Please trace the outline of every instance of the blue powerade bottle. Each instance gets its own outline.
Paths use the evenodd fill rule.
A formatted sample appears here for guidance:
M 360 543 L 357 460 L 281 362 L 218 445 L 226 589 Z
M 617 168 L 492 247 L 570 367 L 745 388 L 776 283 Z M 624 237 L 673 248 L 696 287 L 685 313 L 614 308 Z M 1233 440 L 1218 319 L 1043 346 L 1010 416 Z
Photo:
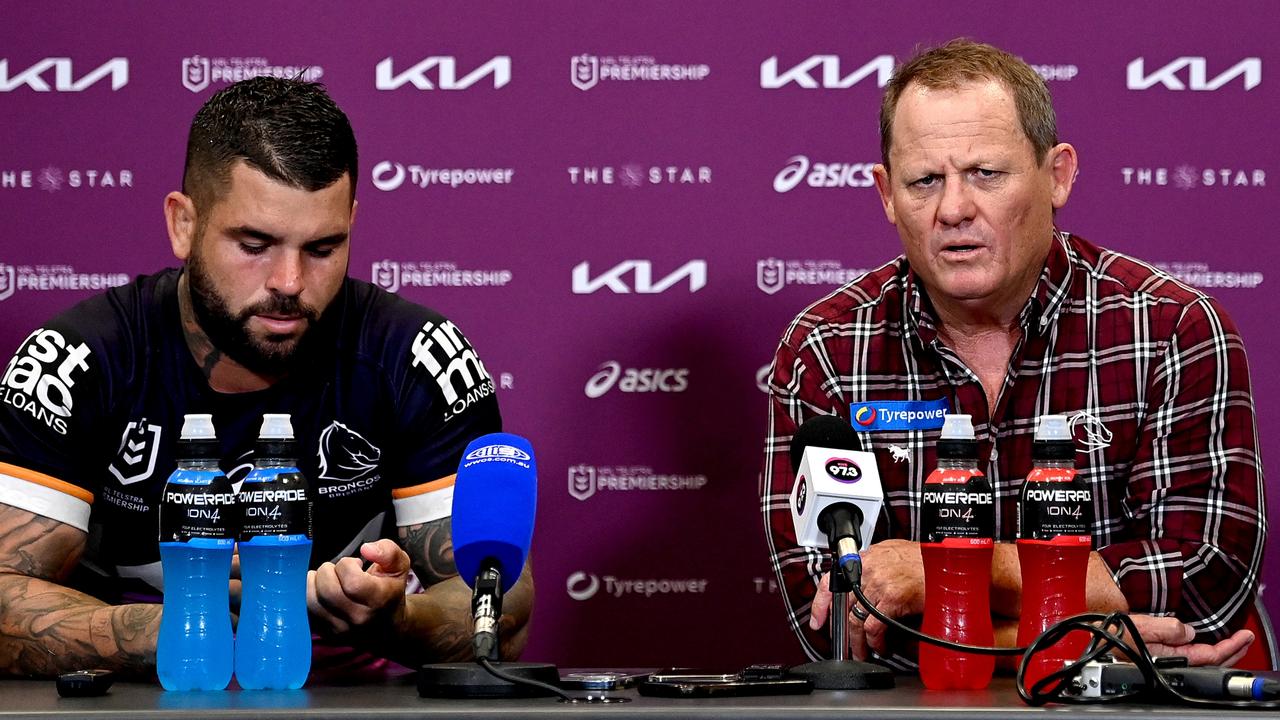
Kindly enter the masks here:
M 157 645 L 157 673 L 165 690 L 225 690 L 232 675 L 233 640 L 229 604 L 229 580 L 234 541 L 234 495 L 231 484 L 218 467 L 219 446 L 209 414 L 187 414 L 178 441 L 177 468 L 164 486 L 160 507 L 159 543 L 164 582 L 164 601 Z
M 306 603 L 306 583 L 311 551 L 311 507 L 306 480 L 296 466 L 297 449 L 289 414 L 265 414 L 257 446 L 254 467 L 241 486 L 238 497 L 242 512 L 239 549 L 243 594 L 235 648 L 235 674 L 243 689 L 298 689 L 304 684 L 310 668 L 312 647 Z

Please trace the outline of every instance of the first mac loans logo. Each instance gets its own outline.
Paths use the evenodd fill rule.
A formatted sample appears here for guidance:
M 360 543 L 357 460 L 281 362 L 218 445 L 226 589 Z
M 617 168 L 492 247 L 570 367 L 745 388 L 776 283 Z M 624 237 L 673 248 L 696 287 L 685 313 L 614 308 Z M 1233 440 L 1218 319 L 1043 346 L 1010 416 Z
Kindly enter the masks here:
M 112 58 L 76 79 L 71 59 L 64 57 L 44 58 L 24 70 L 11 75 L 8 59 L 0 59 L 0 92 L 9 92 L 23 86 L 37 92 L 80 92 L 109 77 L 112 91 L 117 91 L 127 84 L 129 79 L 129 64 L 127 59 L 122 57 Z M 51 68 L 53 72 L 51 88 L 48 73 Z
M 39 329 L 30 334 L 8 365 L 0 382 L 0 400 L 42 422 L 55 432 L 66 436 L 68 430 L 67 419 L 71 417 L 74 399 L 71 391 L 81 374 L 88 369 L 89 347 L 84 343 L 70 345 L 60 332 L 48 329 Z
M 473 403 L 494 393 L 494 384 L 489 374 L 469 343 L 450 320 L 440 323 L 428 321 L 418 333 L 412 343 L 411 350 L 412 357 L 411 365 L 424 367 L 434 378 L 443 394 L 447 406 L 444 418 L 446 422 L 464 411 Z

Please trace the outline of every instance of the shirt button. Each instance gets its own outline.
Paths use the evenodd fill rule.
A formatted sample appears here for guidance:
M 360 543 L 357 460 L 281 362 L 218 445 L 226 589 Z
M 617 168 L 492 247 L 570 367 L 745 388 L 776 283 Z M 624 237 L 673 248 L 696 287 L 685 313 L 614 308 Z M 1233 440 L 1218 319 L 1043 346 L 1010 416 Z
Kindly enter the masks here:
M 999 456 L 998 449 L 993 447 L 990 454 L 990 460 L 993 462 L 997 461 Z

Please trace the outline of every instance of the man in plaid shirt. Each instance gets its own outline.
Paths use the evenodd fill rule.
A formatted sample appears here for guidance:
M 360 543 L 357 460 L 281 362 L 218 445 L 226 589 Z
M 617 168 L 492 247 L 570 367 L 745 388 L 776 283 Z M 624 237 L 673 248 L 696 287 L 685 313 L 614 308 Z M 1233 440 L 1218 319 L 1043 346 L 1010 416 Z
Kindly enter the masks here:
M 899 69 L 886 89 L 880 120 L 883 163 L 874 174 L 887 219 L 898 229 L 906 254 L 811 305 L 786 330 L 774 361 L 761 496 L 766 532 L 793 627 L 809 657 L 830 656 L 824 553 L 797 546 L 788 503 L 794 480 L 788 448 L 798 426 L 814 415 L 831 414 L 852 420 L 863 449 L 875 454 L 887 499 L 872 546 L 864 555 L 863 589 L 879 609 L 894 617 L 918 616 L 924 608 L 918 513 L 923 481 L 934 467 L 942 410 L 972 414 L 983 469 L 996 489 L 996 548 L 991 602 L 999 644 L 1013 646 L 1022 589 L 1016 549 L 1016 509 L 1038 416 L 1051 413 L 1071 416 L 1077 439 L 1077 469 L 1093 487 L 1094 535 L 1086 592 L 1091 611 L 1130 610 L 1155 654 L 1184 654 L 1195 664 L 1230 664 L 1244 654 L 1254 635 L 1239 628 L 1253 602 L 1266 533 L 1265 503 L 1246 356 L 1237 329 L 1216 301 L 1143 263 L 1055 229 L 1054 212 L 1066 203 L 1078 168 L 1075 148 L 1057 140 L 1055 117 L 1045 83 L 1027 64 L 991 46 L 957 40 L 918 56 Z M 847 620 L 853 657 L 895 653 L 907 645 L 856 605 Z M 884 409 L 915 410 L 929 420 L 885 424 Z

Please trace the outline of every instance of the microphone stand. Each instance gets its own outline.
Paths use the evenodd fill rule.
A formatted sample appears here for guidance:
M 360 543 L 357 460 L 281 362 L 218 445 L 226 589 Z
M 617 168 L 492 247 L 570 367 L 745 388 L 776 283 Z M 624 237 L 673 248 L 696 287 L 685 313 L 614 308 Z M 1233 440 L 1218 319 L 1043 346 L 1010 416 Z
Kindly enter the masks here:
M 477 622 L 476 636 L 473 640 L 474 663 L 437 663 L 422 665 L 418 678 L 418 690 L 421 697 L 446 698 L 503 698 L 548 696 L 553 692 L 530 684 L 512 682 L 506 678 L 555 686 L 559 684 L 559 672 L 553 664 L 499 661 L 499 634 L 502 598 L 501 568 L 496 563 L 485 560 L 474 585 L 472 608 L 473 622 L 484 619 L 488 622 Z M 486 637 L 481 641 L 481 629 Z M 493 670 L 504 676 L 500 678 Z
M 877 664 L 848 658 L 848 643 L 847 622 L 850 606 L 850 598 L 853 587 L 851 581 L 841 569 L 839 551 L 833 549 L 831 570 L 828 575 L 829 588 L 832 594 L 832 604 L 828 619 L 831 636 L 832 658 L 794 666 L 788 673 L 793 676 L 809 679 L 816 689 L 837 690 L 878 689 L 889 689 L 895 686 L 894 674 L 890 669 Z

